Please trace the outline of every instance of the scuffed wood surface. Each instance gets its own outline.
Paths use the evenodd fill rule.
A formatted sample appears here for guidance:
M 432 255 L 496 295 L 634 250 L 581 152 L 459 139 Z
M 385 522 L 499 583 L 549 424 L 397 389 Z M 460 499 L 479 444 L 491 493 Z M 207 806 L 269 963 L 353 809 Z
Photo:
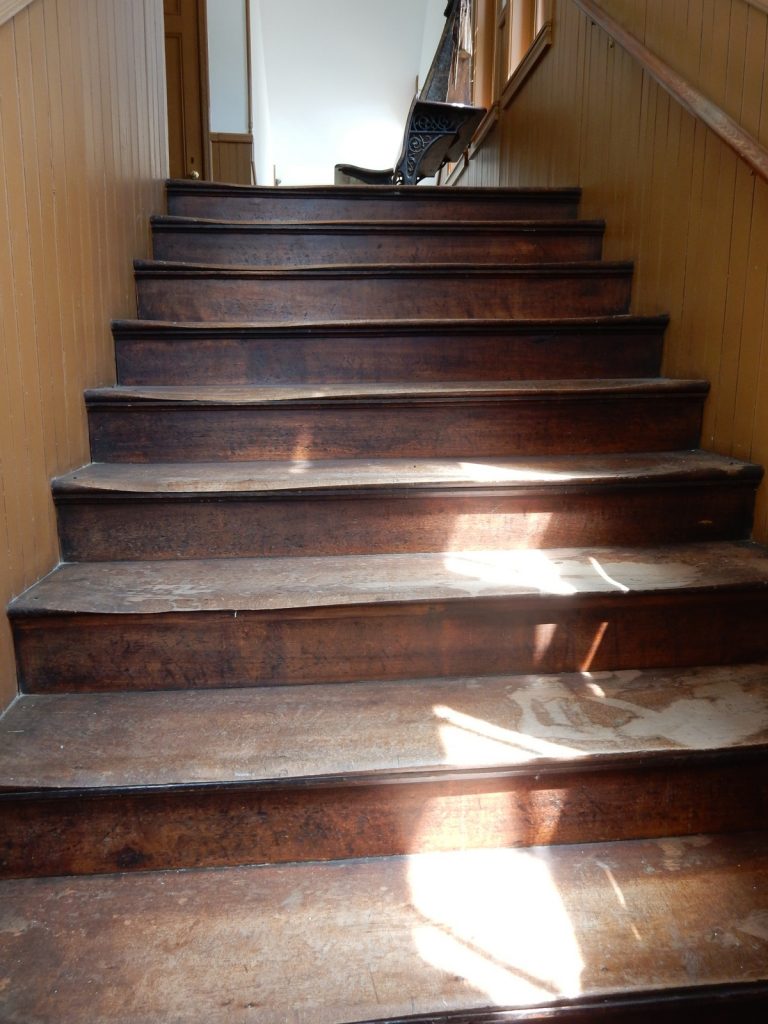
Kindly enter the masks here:
M 131 616 L 203 611 L 257 611 L 446 601 L 470 598 L 613 595 L 697 592 L 739 588 L 768 588 L 768 551 L 748 543 L 673 545 L 656 548 L 612 548 L 432 553 L 397 555 L 195 560 L 171 562 L 64 564 L 10 605 L 13 616 L 70 613 Z
M 579 764 L 607 755 L 618 758 L 633 754 L 757 748 L 768 743 L 768 666 L 759 664 L 733 667 L 588 673 L 583 674 L 362 683 L 334 686 L 198 692 L 22 696 L 0 722 L 0 789 L 170 785 L 292 778 L 350 773 L 397 772 L 429 768 Z
M 403 489 L 473 487 L 500 485 L 528 490 L 547 489 L 573 485 L 737 479 L 754 480 L 762 473 L 758 466 L 701 451 L 646 454 L 590 455 L 465 461 L 452 459 L 381 459 L 333 460 L 298 462 L 139 464 L 94 463 L 57 479 L 53 484 L 56 495 L 209 494 L 314 492 L 327 490 L 360 491 L 398 487 Z
M 493 1005 L 532 1005 L 559 997 L 765 979 L 768 956 L 768 856 L 764 834 L 726 838 L 698 837 L 550 849 L 474 851 L 360 862 L 80 879 L 41 879 L 2 885 L 3 986 L 0 1003 L 6 1024 L 128 1024 L 161 1020 L 166 1024 L 324 1024 Z

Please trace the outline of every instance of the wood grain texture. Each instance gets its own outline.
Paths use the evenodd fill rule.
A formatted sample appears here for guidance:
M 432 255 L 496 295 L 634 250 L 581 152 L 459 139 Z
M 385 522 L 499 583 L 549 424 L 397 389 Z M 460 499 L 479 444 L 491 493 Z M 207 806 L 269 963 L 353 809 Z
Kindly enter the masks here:
M 91 390 L 87 394 L 92 457 L 98 461 L 135 462 L 289 460 L 364 457 L 447 457 L 464 458 L 681 449 L 696 447 L 706 386 L 701 381 L 638 380 L 634 381 L 508 382 L 445 384 L 293 387 L 123 388 Z
M 175 215 L 227 220 L 309 222 L 340 220 L 442 219 L 528 219 L 576 217 L 580 194 L 579 189 L 571 187 L 556 190 L 526 189 L 492 195 L 477 193 L 469 197 L 471 201 L 435 186 L 370 186 L 363 190 L 358 187 L 284 187 L 278 188 L 225 186 L 200 182 L 191 187 L 188 181 L 171 181 L 168 186 L 168 213 Z
M 732 118 L 651 51 L 605 12 L 599 3 L 588 0 L 573 0 L 579 8 L 640 64 L 647 74 L 672 96 L 673 100 L 713 132 L 724 142 L 764 181 L 768 181 L 768 150 L 763 147 Z
M 0 28 L 0 92 L 4 98 L 0 128 L 0 292 L 0 459 L 3 469 L 0 497 L 0 607 L 51 568 L 59 556 L 48 482 L 51 475 L 87 461 L 88 443 L 82 404 L 82 387 L 114 380 L 113 356 L 105 326 L 110 316 L 130 313 L 135 309 L 129 259 L 146 253 L 146 216 L 162 207 L 161 182 L 166 172 L 162 14 L 154 0 L 86 0 L 78 5 L 58 0 L 38 0 Z M 0 705 L 15 693 L 15 673 L 8 625 L 4 615 L 0 620 Z
M 358 319 L 455 317 L 469 319 L 477 315 L 498 319 L 548 317 L 556 307 L 562 317 L 604 316 L 629 312 L 633 266 L 628 262 L 486 265 L 430 265 L 346 266 L 269 270 L 144 261 L 137 261 L 135 270 L 139 317 L 149 319 L 177 321 L 254 322 L 296 322 L 298 310 L 304 320 L 313 322 Z
M 30 692 L 203 688 L 485 674 L 568 671 L 758 661 L 768 654 L 764 623 L 768 602 L 768 571 L 764 552 L 746 544 L 693 544 L 650 549 L 604 549 L 368 556 L 74 564 L 63 566 L 13 604 L 12 611 L 23 687 Z
M 604 225 L 601 221 L 466 222 L 442 224 L 431 222 L 382 222 L 299 225 L 260 225 L 156 216 L 152 222 L 154 258 L 158 260 L 271 267 L 339 265 L 358 262 L 364 264 L 417 263 L 508 263 L 590 261 L 600 260 Z
M 448 460 L 330 460 L 303 463 L 137 464 L 94 464 L 54 483 L 63 557 L 68 561 L 373 553 L 444 550 L 542 548 L 588 544 L 650 544 L 680 541 L 747 538 L 751 528 L 753 495 L 761 474 L 757 467 L 696 452 L 607 456 L 459 462 Z
M 664 835 L 749 831 L 768 811 L 768 770 L 764 745 L 741 751 L 608 757 L 592 763 L 578 757 L 551 770 L 542 764 L 534 768 L 397 772 L 368 775 L 170 788 L 151 786 L 120 790 L 37 792 L 0 795 L 3 824 L 0 878 L 211 868 L 253 863 L 273 864 L 395 856 L 428 852 L 545 844 L 576 844 Z
M 2 885 L 3 935 L 8 982 L 2 994 L 3 1015 L 10 1024 L 45 1024 L 66 1019 L 68 1024 L 131 1024 L 137 1020 L 182 1020 L 187 1024 L 228 1024 L 256 1017 L 261 1024 L 327 1024 L 498 1006 L 534 1006 L 579 994 L 586 998 L 651 989 L 765 980 L 765 921 L 768 878 L 764 833 L 726 838 L 707 836 L 551 849 L 475 851 L 339 864 L 239 868 L 227 871 L 118 875 L 110 878 L 29 880 Z
M 125 385 L 264 384 L 453 380 L 531 379 L 617 377 L 649 377 L 659 375 L 665 318 L 622 317 L 501 322 L 484 319 L 323 324 L 251 325 L 176 324 L 126 320 L 113 324 L 119 382 Z
M 673 376 L 699 374 L 712 381 L 712 394 L 705 410 L 703 443 L 707 448 L 760 462 L 768 462 L 768 322 L 766 300 L 768 277 L 768 184 L 752 176 L 722 141 L 679 106 L 570 1 L 558 4 L 555 42 L 461 178 L 461 184 L 515 185 L 580 183 L 583 189 L 582 216 L 605 215 L 608 226 L 605 244 L 606 257 L 633 257 L 638 264 L 633 298 L 638 312 L 668 311 L 671 316 L 665 351 L 665 370 Z M 768 108 L 763 100 L 765 70 L 768 59 L 768 16 L 743 0 L 681 5 L 655 0 L 600 0 L 600 6 L 729 114 L 764 146 L 768 145 Z M 758 495 L 754 537 L 768 540 L 768 489 L 764 484 Z

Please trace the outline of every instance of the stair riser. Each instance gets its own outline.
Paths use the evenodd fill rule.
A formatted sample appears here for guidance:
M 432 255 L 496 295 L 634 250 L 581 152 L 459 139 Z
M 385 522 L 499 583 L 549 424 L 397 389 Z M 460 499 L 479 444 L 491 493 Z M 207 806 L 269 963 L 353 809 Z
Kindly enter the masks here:
M 175 229 L 155 228 L 153 235 L 154 259 L 218 265 L 243 265 L 268 268 L 360 264 L 474 263 L 485 264 L 586 261 L 600 260 L 602 248 L 601 233 L 588 229 L 559 234 L 527 232 L 487 234 L 479 230 L 470 234 L 420 234 L 414 231 L 397 235 L 381 233 L 337 234 L 224 231 Z
M 768 656 L 768 592 L 758 589 L 707 593 L 672 591 L 664 595 L 610 594 L 600 597 L 478 599 L 269 612 L 199 612 L 146 615 L 67 614 L 13 617 L 20 685 L 25 692 L 71 692 L 176 689 L 388 679 L 644 668 L 760 661 Z
M 281 191 L 254 195 L 231 193 L 216 196 L 207 191 L 177 191 L 172 188 L 168 192 L 168 212 L 172 215 L 198 217 L 207 219 L 268 222 L 322 222 L 338 220 L 445 220 L 449 221 L 569 219 L 577 217 L 578 199 L 575 195 L 541 195 L 510 197 L 416 196 L 401 192 L 387 196 L 358 195 L 340 191 L 337 195 L 303 196 Z
M 548 495 L 512 495 L 499 491 L 485 495 L 377 495 L 353 497 L 152 500 L 68 499 L 57 502 L 62 556 L 67 561 L 360 554 L 373 553 L 556 547 L 622 544 L 635 545 L 702 540 L 747 539 L 751 528 L 754 490 L 744 486 L 667 487 L 651 489 L 595 490 L 591 493 L 565 492 Z
M 564 270 L 559 276 L 497 275 L 489 271 L 487 275 L 468 278 L 461 275 L 436 277 L 400 276 L 335 277 L 287 276 L 266 277 L 196 276 L 174 276 L 158 271 L 141 271 L 137 281 L 139 318 L 176 321 L 253 322 L 294 322 L 298 319 L 320 323 L 353 319 L 484 318 L 550 317 L 555 309 L 563 317 L 597 316 L 627 313 L 630 299 L 631 272 L 612 274 L 571 275 Z
M 576 768 L 554 774 L 538 773 L 506 777 L 351 786 L 342 783 L 315 788 L 288 785 L 257 789 L 128 793 L 97 797 L 80 795 L 3 800 L 4 842 L 0 854 L 0 877 L 26 877 L 346 859 L 462 849 L 576 843 L 698 833 L 748 830 L 768 812 L 768 767 L 754 760 L 736 761 L 725 755 L 706 763 L 684 762 L 658 767 L 629 767 L 592 771 Z
M 128 338 L 116 333 L 117 380 L 125 385 L 263 384 L 342 383 L 390 381 L 424 382 L 443 381 L 652 377 L 659 373 L 662 342 L 660 329 L 646 334 L 590 333 L 587 328 L 580 334 L 560 335 L 556 330 L 533 331 L 527 336 L 450 335 L 449 331 L 431 335 L 367 337 L 244 337 L 196 339 Z
M 143 462 L 148 461 L 226 461 L 324 459 L 352 457 L 460 457 L 469 459 L 523 455 L 667 451 L 697 447 L 703 400 L 702 394 L 661 396 L 627 395 L 603 398 L 484 400 L 441 402 L 392 401 L 379 404 L 361 400 L 321 405 L 187 407 L 169 404 L 93 403 L 88 410 L 93 461 Z

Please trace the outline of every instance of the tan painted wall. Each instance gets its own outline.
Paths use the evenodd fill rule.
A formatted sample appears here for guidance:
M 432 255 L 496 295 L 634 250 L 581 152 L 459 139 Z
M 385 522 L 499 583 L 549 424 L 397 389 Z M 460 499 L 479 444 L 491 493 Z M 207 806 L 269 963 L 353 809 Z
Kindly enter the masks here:
M 37 0 L 0 28 L 0 707 L 15 694 L 15 672 L 10 631 L 3 610 L 7 602 L 55 565 L 59 555 L 49 481 L 54 475 L 88 461 L 87 433 L 82 398 L 83 387 L 114 381 L 114 365 L 109 323 L 111 317 L 135 314 L 131 259 L 148 254 L 148 215 L 163 209 L 162 184 L 167 168 L 162 3 L 158 0 Z
M 554 42 L 459 181 L 460 185 L 582 185 L 584 216 L 603 216 L 607 219 L 606 257 L 636 259 L 635 310 L 648 313 L 668 311 L 672 318 L 667 337 L 665 372 L 677 377 L 702 376 L 713 383 L 703 430 L 703 446 L 768 465 L 768 183 L 758 179 L 710 130 L 693 120 L 569 0 L 556 0 Z M 768 147 L 768 47 L 768 13 L 745 0 L 600 0 L 602 6 Z M 754 536 L 768 543 L 768 485 L 761 487 Z

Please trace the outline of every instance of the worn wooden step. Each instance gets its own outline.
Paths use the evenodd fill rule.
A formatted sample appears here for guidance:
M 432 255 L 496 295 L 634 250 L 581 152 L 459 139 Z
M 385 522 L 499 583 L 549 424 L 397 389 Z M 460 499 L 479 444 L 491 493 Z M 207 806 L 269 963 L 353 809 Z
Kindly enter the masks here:
M 417 1013 L 429 1021 L 495 1021 L 566 1020 L 759 1021 L 766 1008 L 766 917 L 768 913 L 768 852 L 764 833 L 728 837 L 702 836 L 579 846 L 451 852 L 349 862 L 5 882 L 0 902 L 4 945 L 3 1019 L 10 1024 L 133 1024 L 137 1021 L 183 1021 L 187 1024 L 217 1024 L 253 1020 L 263 1024 L 337 1024 L 352 1021 L 402 1021 Z M 490 1013 L 498 1007 L 518 1008 L 514 1017 Z M 598 1003 L 598 1016 L 589 1016 L 590 1002 Z
M 627 313 L 630 299 L 633 264 L 624 262 L 597 262 L 488 266 L 455 264 L 321 267 L 278 270 L 141 261 L 135 263 L 139 318 L 182 321 L 257 322 L 334 321 L 355 319 L 474 318 L 509 318 L 602 316 Z
M 605 318 L 520 321 L 459 320 L 355 322 L 335 324 L 215 324 L 138 321 L 118 321 L 113 324 L 118 382 L 126 385 L 354 383 L 384 381 L 489 380 L 624 377 L 647 377 L 659 374 L 663 335 L 669 318 L 618 316 Z
M 551 672 L 757 661 L 768 655 L 768 551 L 749 542 L 676 545 L 653 548 L 602 548 L 178 561 L 66 563 L 11 604 L 21 687 L 27 692 L 174 689 L 529 672 Z
M 598 841 L 656 835 L 748 830 L 768 812 L 768 665 L 738 667 L 366 683 L 203 692 L 23 696 L 0 723 L 0 811 L 4 820 L 0 875 L 12 877 L 329 859 L 505 845 Z
M 453 222 L 427 221 L 368 221 L 307 224 L 286 224 L 222 221 L 172 217 L 155 217 L 151 220 L 154 259 L 195 263 L 246 265 L 271 268 L 350 264 L 468 263 L 495 264 L 600 260 L 605 222 L 601 221 L 471 221 Z
M 204 461 L 295 460 L 363 457 L 464 458 L 691 449 L 697 447 L 706 382 L 653 379 L 622 380 L 516 381 L 270 386 L 125 387 L 91 389 L 86 394 L 93 461 Z
M 649 544 L 679 541 L 746 538 L 750 535 L 754 494 L 763 473 L 759 467 L 708 453 L 695 451 L 648 454 L 557 456 L 511 460 L 366 459 L 301 462 L 138 464 L 91 464 L 53 482 L 62 553 L 66 561 L 338 554 L 619 544 Z
M 469 188 L 455 189 L 427 186 L 284 187 L 280 188 L 221 185 L 217 183 L 191 183 L 187 181 L 170 181 L 167 186 L 168 213 L 175 215 L 231 220 L 294 222 L 322 222 L 338 220 L 410 220 L 417 219 L 453 221 L 476 220 L 560 219 L 576 217 L 581 191 L 577 188 L 532 188 L 510 189 Z

